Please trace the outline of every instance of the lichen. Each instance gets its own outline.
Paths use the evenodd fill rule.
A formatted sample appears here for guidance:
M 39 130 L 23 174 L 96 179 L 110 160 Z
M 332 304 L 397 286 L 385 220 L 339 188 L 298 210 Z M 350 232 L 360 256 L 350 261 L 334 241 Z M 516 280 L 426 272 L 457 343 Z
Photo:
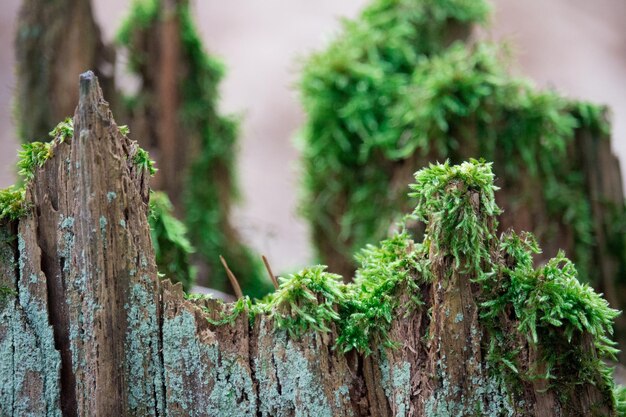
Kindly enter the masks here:
M 382 386 L 388 400 L 392 407 L 393 417 L 404 417 L 409 415 L 411 394 L 410 390 L 411 386 L 411 365 L 407 362 L 395 362 L 391 367 L 386 355 L 381 348 L 379 365 L 382 376 Z
M 31 290 L 34 286 L 45 285 L 38 281 L 33 284 L 26 256 L 26 245 L 24 239 L 18 234 L 19 268 L 19 275 L 17 292 L 19 307 L 15 307 L 12 314 L 14 358 L 14 390 L 16 394 L 22 391 L 24 382 L 34 374 L 40 376 L 42 392 L 37 396 L 23 394 L 32 400 L 40 401 L 46 416 L 61 416 L 59 406 L 61 361 L 59 352 L 55 348 L 54 338 L 46 304 L 32 295 Z M 16 401 L 13 412 L 17 415 L 27 415 L 35 405 L 25 401 Z
M 162 348 L 159 336 L 159 324 L 153 282 L 148 275 L 140 277 L 140 281 L 131 285 L 128 303 L 125 307 L 127 314 L 128 329 L 126 333 L 125 348 L 126 359 L 124 363 L 125 371 L 129 385 L 129 391 L 128 396 L 130 409 L 143 415 L 163 415 L 165 403 L 162 391 L 163 382 L 161 378 L 163 366 L 160 353 Z
M 163 323 L 163 345 L 164 377 L 168 388 L 167 395 L 167 407 L 181 407 L 189 416 L 214 415 L 226 415 L 234 417 L 243 417 L 255 414 L 257 405 L 256 393 L 246 359 L 224 349 L 217 340 L 199 341 L 195 319 L 188 311 L 184 310 L 173 317 L 165 317 Z M 208 394 L 194 395 L 191 390 Z M 187 386 L 184 381 L 189 381 Z

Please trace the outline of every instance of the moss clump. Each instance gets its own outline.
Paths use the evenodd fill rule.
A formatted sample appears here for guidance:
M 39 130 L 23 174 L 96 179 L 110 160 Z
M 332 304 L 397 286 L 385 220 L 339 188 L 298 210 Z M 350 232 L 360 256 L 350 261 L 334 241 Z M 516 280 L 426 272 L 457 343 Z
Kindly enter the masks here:
M 409 195 L 417 199 L 417 205 L 413 214 L 420 220 L 427 224 L 432 223 L 426 241 L 438 247 L 442 246 L 450 250 L 459 266 L 461 259 L 466 259 L 474 270 L 480 270 L 482 264 L 490 259 L 489 247 L 483 243 L 494 239 L 493 230 L 493 219 L 501 212 L 495 203 L 494 192 L 497 188 L 493 185 L 494 177 L 490 164 L 473 160 L 452 167 L 448 163 L 431 165 L 429 169 L 420 170 L 415 177 L 416 183 L 410 186 L 415 192 Z M 478 211 L 479 206 L 482 210 Z
M 264 308 L 275 321 L 276 325 L 287 330 L 292 337 L 298 337 L 310 329 L 323 332 L 331 332 L 331 323 L 339 322 L 340 318 L 336 306 L 345 303 L 345 289 L 340 276 L 326 272 L 324 266 L 314 266 L 292 275 L 287 279 L 281 278 L 282 284 L 269 300 Z
M 194 154 L 186 168 L 185 192 L 183 196 L 185 219 L 190 239 L 197 251 L 196 257 L 209 265 L 210 285 L 221 290 L 230 291 L 226 273 L 219 261 L 219 255 L 223 255 L 233 272 L 238 278 L 245 293 L 253 297 L 261 297 L 271 289 L 271 283 L 267 280 L 260 260 L 253 256 L 246 246 L 240 243 L 234 229 L 230 226 L 228 217 L 232 201 L 237 195 L 234 167 L 235 163 L 237 132 L 237 121 L 233 118 L 220 115 L 217 108 L 218 86 L 224 72 L 223 64 L 205 52 L 187 3 L 182 3 L 177 10 L 181 40 L 180 51 L 184 75 L 180 79 L 180 92 L 179 125 L 185 128 L 185 138 L 189 138 Z M 118 33 L 118 43 L 128 49 L 130 70 L 144 77 L 144 88 L 135 96 L 127 99 L 127 105 L 136 110 L 139 106 L 154 114 L 152 92 L 155 83 L 150 72 L 145 45 L 156 31 L 161 17 L 161 4 L 159 0 L 135 0 L 129 16 Z
M 11 186 L 0 191 L 0 221 L 5 220 L 13 221 L 25 215 L 27 211 L 24 200 L 25 198 L 25 191 L 24 187 L 17 187 Z
M 626 416 L 626 387 L 621 385 L 615 385 L 613 392 L 614 399 L 616 406 L 617 416 L 622 417 Z
M 174 216 L 173 207 L 167 195 L 161 192 L 152 192 L 150 198 L 150 213 L 148 218 L 151 230 L 151 234 L 158 270 L 174 282 L 182 283 L 184 290 L 189 291 L 195 282 L 195 270 L 190 264 L 190 255 L 195 251 L 187 238 L 187 230 L 184 224 Z
M 19 160 L 17 165 L 18 167 L 18 173 L 24 180 L 29 181 L 33 179 L 37 169 L 42 167 L 46 160 L 52 156 L 52 142 L 33 142 L 22 144 L 22 150 L 18 151 Z
M 73 119 L 69 117 L 63 121 L 57 124 L 57 125 L 53 130 L 49 132 L 49 136 L 56 139 L 57 141 L 62 142 L 73 137 L 74 134 Z
M 139 169 L 148 172 L 152 176 L 156 174 L 157 170 L 155 166 L 155 162 L 151 159 L 149 153 L 145 150 L 141 148 L 137 147 L 135 154 L 132 158 L 133 162 Z
M 395 342 L 387 336 L 393 320 L 397 317 L 397 309 L 402 306 L 405 313 L 423 305 L 420 294 L 420 284 L 428 284 L 432 277 L 424 245 L 414 243 L 407 233 L 403 232 L 383 241 L 377 246 L 369 245 L 356 256 L 361 266 L 357 269 L 354 283 L 348 284 L 346 301 L 340 309 L 343 317 L 340 323 L 341 331 L 336 344 L 345 352 L 353 349 L 369 354 L 375 345 L 395 346 Z M 408 301 L 403 304 L 400 300 L 401 293 L 408 294 Z
M 409 174 L 435 160 L 459 163 L 471 157 L 494 161 L 495 172 L 506 186 L 514 205 L 523 203 L 528 196 L 516 194 L 510 190 L 524 190 L 523 182 L 530 177 L 541 191 L 533 199 L 546 210 L 549 219 L 539 238 L 556 236 L 560 224 L 572 231 L 574 257 L 582 274 L 593 282 L 598 280 L 590 258 L 594 241 L 588 192 L 577 161 L 568 155 L 578 129 L 584 127 L 601 136 L 607 135 L 609 128 L 603 107 L 568 100 L 551 91 L 539 92 L 526 80 L 512 77 L 507 70 L 507 62 L 500 48 L 485 42 L 468 46 L 458 40 L 465 36 L 462 29 L 484 21 L 487 13 L 486 1 L 374 0 L 357 20 L 346 23 L 343 33 L 325 50 L 308 59 L 301 82 L 302 100 L 308 117 L 304 129 L 303 157 L 305 173 L 303 211 L 312 223 L 314 241 L 324 263 L 335 264 L 349 261 L 357 250 L 384 237 L 389 223 L 411 204 L 401 187 Z
M 358 249 L 383 238 L 391 219 L 399 206 L 398 201 L 406 199 L 403 191 L 390 189 L 391 176 L 397 161 L 404 158 L 397 152 L 404 138 L 397 138 L 392 142 L 381 142 L 381 133 L 391 128 L 389 123 L 392 106 L 397 102 L 400 91 L 410 83 L 412 73 L 426 57 L 444 50 L 449 36 L 447 30 L 452 24 L 464 29 L 475 21 L 482 22 L 486 18 L 488 7 L 485 1 L 377 0 L 366 8 L 358 19 L 345 23 L 343 33 L 324 51 L 314 54 L 306 63 L 301 83 L 303 105 L 308 118 L 304 128 L 303 158 L 306 196 L 302 206 L 304 213 L 313 223 L 313 236 L 324 262 L 333 253 L 349 259 Z M 413 172 L 420 166 L 415 166 L 409 173 Z
M 470 279 L 479 314 L 477 331 L 485 336 L 481 341 L 485 359 L 484 369 L 490 381 L 497 381 L 494 391 L 508 393 L 512 399 L 525 389 L 533 389 L 532 380 L 543 379 L 560 398 L 571 398 L 581 384 L 593 384 L 606 394 L 607 403 L 614 400 L 612 373 L 603 360 L 613 357 L 616 351 L 610 339 L 614 319 L 618 315 L 598 293 L 578 280 L 575 266 L 561 254 L 536 269 L 532 257 L 541 251 L 531 233 L 506 233 L 498 238 L 494 232 L 500 210 L 495 202 L 492 165 L 481 161 L 471 160 L 460 165 L 436 164 L 415 173 L 416 183 L 411 186 L 417 200 L 416 217 L 428 223 L 423 243 L 414 243 L 406 229 L 376 246 L 368 246 L 356 257 L 361 265 L 353 282 L 344 285 L 339 276 L 326 272 L 323 266 L 312 267 L 281 281 L 280 289 L 260 301 L 239 300 L 217 324 L 231 323 L 243 311 L 252 317 L 261 314 L 273 318 L 276 326 L 295 339 L 310 331 L 329 332 L 335 328 L 335 347 L 344 353 L 354 349 L 366 355 L 384 346 L 393 348 L 397 346 L 389 333 L 393 323 L 418 309 L 430 308 L 424 301 L 442 282 L 434 282 L 435 273 L 444 280 L 454 268 Z M 454 319 L 457 324 L 466 319 L 459 312 Z M 433 257 L 443 260 L 432 265 Z M 442 264 L 451 270 L 441 272 Z

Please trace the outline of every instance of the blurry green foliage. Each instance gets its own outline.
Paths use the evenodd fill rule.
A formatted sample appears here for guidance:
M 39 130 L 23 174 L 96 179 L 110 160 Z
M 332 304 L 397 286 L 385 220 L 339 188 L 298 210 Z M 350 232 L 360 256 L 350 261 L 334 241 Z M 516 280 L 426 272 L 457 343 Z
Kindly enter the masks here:
M 590 208 L 582 176 L 567 155 L 568 146 L 573 142 L 577 128 L 586 127 L 600 135 L 607 135 L 609 129 L 602 107 L 568 100 L 551 91 L 537 91 L 528 81 L 512 77 L 507 70 L 505 57 L 499 47 L 485 43 L 463 44 L 469 27 L 485 21 L 488 10 L 486 1 L 442 0 L 374 0 L 358 19 L 345 23 L 343 33 L 324 51 L 314 54 L 306 63 L 301 83 L 302 99 L 307 116 L 303 134 L 304 189 L 303 212 L 312 223 L 313 237 L 323 261 L 332 255 L 350 259 L 358 249 L 385 236 L 390 222 L 409 201 L 398 184 L 406 175 L 434 161 L 449 160 L 455 164 L 472 157 L 495 161 L 494 169 L 504 183 L 514 183 L 524 176 L 530 176 L 542 185 L 546 207 L 553 223 L 566 225 L 573 230 L 574 256 L 582 275 L 595 280 L 595 269 L 590 266 L 593 241 Z
M 190 291 L 195 281 L 195 270 L 190 264 L 190 255 L 195 251 L 187 238 L 187 230 L 185 225 L 175 217 L 172 204 L 165 193 L 156 191 L 150 194 L 150 211 L 148 219 L 150 224 L 152 241 L 155 252 L 156 261 L 159 272 L 174 282 L 180 282 L 186 292 Z
M 191 148 L 194 152 L 190 167 L 180 167 L 187 170 L 184 198 L 185 223 L 187 227 L 189 238 L 197 251 L 197 256 L 208 264 L 210 271 L 210 285 L 220 290 L 231 291 L 226 274 L 219 260 L 219 255 L 223 255 L 242 286 L 243 292 L 253 297 L 261 297 L 271 289 L 271 284 L 265 274 L 260 258 L 254 257 L 248 248 L 239 241 L 235 232 L 228 225 L 228 215 L 232 200 L 237 197 L 235 170 L 237 123 L 234 118 L 220 115 L 217 108 L 218 86 L 224 72 L 223 65 L 204 51 L 201 38 L 192 19 L 189 3 L 181 2 L 177 10 L 180 30 L 182 63 L 185 73 L 180 83 L 181 104 L 179 116 L 180 125 L 192 140 L 199 140 Z M 158 33 L 155 29 L 161 18 L 160 0 L 134 0 L 130 14 L 118 33 L 118 43 L 128 49 L 130 70 L 141 74 L 146 52 L 143 45 L 137 45 L 133 40 L 142 33 Z M 141 88 L 137 96 L 126 98 L 126 104 L 132 107 L 141 104 L 150 106 L 152 102 Z

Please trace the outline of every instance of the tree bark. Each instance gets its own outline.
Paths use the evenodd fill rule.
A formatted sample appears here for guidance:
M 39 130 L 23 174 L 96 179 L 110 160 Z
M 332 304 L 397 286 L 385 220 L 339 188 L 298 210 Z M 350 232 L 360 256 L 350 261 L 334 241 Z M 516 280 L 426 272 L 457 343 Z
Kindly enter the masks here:
M 138 146 L 119 132 L 94 76 L 90 71 L 80 77 L 80 100 L 74 118 L 74 138 L 55 142 L 52 157 L 37 171 L 27 190 L 28 215 L 15 222 L 4 223 L 0 231 L 0 283 L 15 291 L 0 302 L 0 415 L 90 416 L 107 415 L 168 416 L 372 416 L 471 415 L 479 409 L 482 415 L 539 416 L 613 416 L 613 406 L 602 385 L 582 381 L 576 390 L 558 392 L 542 380 L 521 381 L 515 391 L 491 373 L 485 353 L 491 336 L 478 317 L 480 290 L 472 281 L 476 276 L 455 264 L 450 248 L 440 247 L 428 255 L 434 278 L 431 283 L 419 286 L 424 306 L 396 311 L 389 335 L 400 344 L 397 348 L 376 347 L 370 356 L 352 352 L 345 354 L 333 348 L 338 332 L 333 324 L 327 332 L 309 331 L 297 339 L 277 327 L 271 314 L 244 311 L 227 324 L 211 324 L 233 311 L 234 306 L 207 299 L 186 300 L 180 286 L 158 279 L 146 216 L 148 198 L 147 173 L 132 162 Z M 520 367 L 536 366 L 541 350 L 553 347 L 530 344 L 517 329 L 519 322 L 511 317 L 504 319 L 519 341 L 520 357 L 529 358 Z M 596 350 L 587 334 L 579 333 L 570 344 L 593 358 Z M 401 286 L 395 296 L 408 301 L 410 290 Z M 491 253 L 495 260 L 503 257 L 494 246 Z M 558 375 L 565 380 L 577 374 Z
M 47 140 L 51 126 L 73 114 L 78 95 L 75 86 L 76 77 L 91 67 L 99 77 L 107 97 L 115 104 L 114 79 L 115 51 L 103 44 L 99 27 L 94 20 L 90 0 L 23 0 L 19 13 L 15 43 L 17 67 L 16 72 L 16 115 L 20 139 L 25 142 L 36 140 Z

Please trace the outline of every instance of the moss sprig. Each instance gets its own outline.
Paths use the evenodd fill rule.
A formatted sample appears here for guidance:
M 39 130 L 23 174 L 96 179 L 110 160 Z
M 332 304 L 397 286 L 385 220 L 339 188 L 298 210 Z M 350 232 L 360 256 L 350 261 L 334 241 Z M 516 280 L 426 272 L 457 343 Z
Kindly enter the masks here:
M 174 282 L 182 283 L 184 290 L 189 292 L 195 281 L 195 271 L 190 262 L 190 256 L 195 250 L 187 238 L 187 230 L 185 225 L 175 217 L 172 204 L 167 195 L 161 192 L 152 192 L 150 196 L 150 211 L 148 219 L 150 225 L 152 241 L 155 252 L 156 261 L 159 271 Z
M 346 298 L 345 287 L 340 276 L 326 272 L 326 266 L 317 266 L 307 268 L 298 273 L 292 275 L 288 278 L 278 278 L 281 283 L 279 288 L 270 299 L 265 308 L 269 316 L 273 318 L 278 328 L 287 330 L 292 337 L 299 337 L 310 329 L 321 332 L 330 332 L 332 325 L 340 320 L 338 306 L 344 303 Z
M 49 136 L 54 139 L 61 143 L 68 139 L 70 139 L 73 137 L 74 133 L 73 118 L 68 117 L 57 124 L 53 130 L 49 132 Z
M 492 164 L 483 161 L 471 160 L 458 165 L 451 166 L 448 162 L 441 164 L 431 164 L 429 168 L 418 171 L 415 176 L 415 183 L 409 187 L 415 192 L 409 194 L 418 200 L 413 214 L 420 220 L 430 225 L 427 240 L 436 246 L 437 250 L 443 249 L 450 252 L 455 258 L 456 266 L 460 268 L 462 258 L 470 263 L 469 267 L 476 271 L 481 271 L 481 263 L 490 258 L 488 242 L 493 240 L 496 225 L 495 218 L 501 212 L 495 202 L 494 191 L 498 189 L 494 185 L 494 175 L 491 168 Z
M 342 317 L 337 345 L 343 352 L 354 350 L 367 354 L 372 353 L 372 346 L 377 344 L 390 347 L 395 346 L 395 341 L 390 338 L 389 332 L 392 322 L 397 315 L 399 307 L 404 307 L 405 314 L 423 305 L 420 294 L 420 284 L 430 282 L 431 276 L 429 264 L 422 245 L 416 245 L 406 233 L 399 233 L 391 238 L 383 241 L 377 246 L 369 245 L 356 256 L 360 266 L 357 270 L 354 282 L 348 285 L 346 301 L 341 309 Z M 400 300 L 403 292 L 408 295 L 408 302 L 401 306 Z
M 37 169 L 42 167 L 47 159 L 49 159 L 52 155 L 52 143 L 48 142 L 31 142 L 22 144 L 22 149 L 18 153 L 19 160 L 17 164 L 18 169 L 18 173 L 25 181 L 29 181 L 33 179 Z
M 156 174 L 157 170 L 155 163 L 150 157 L 149 152 L 143 149 L 144 148 L 137 147 L 135 154 L 132 158 L 133 162 L 139 169 L 148 172 L 152 176 Z
M 26 214 L 27 208 L 25 205 L 25 187 L 20 187 L 11 186 L 0 191 L 0 220 L 7 220 L 11 221 L 16 220 Z

